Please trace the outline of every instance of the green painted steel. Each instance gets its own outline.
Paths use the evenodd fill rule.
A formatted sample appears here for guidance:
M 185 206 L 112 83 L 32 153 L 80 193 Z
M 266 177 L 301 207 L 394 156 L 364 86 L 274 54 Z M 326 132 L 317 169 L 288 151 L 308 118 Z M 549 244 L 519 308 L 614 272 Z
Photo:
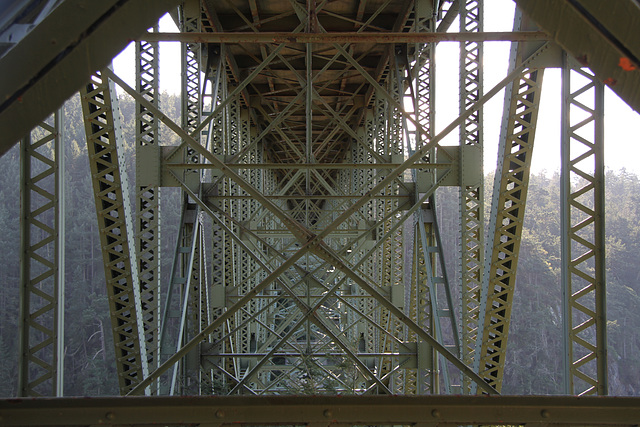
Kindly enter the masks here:
M 157 169 L 159 165 L 153 163 L 154 156 L 150 155 L 145 156 L 145 149 L 154 148 L 159 145 L 159 120 L 141 104 L 136 103 L 136 158 L 145 158 L 145 162 L 136 162 L 137 203 L 136 220 L 136 255 L 138 267 L 142 315 L 149 369 L 155 369 L 159 364 L 160 290 L 161 277 L 160 270 L 160 239 L 161 235 L 160 222 L 160 188 L 156 185 L 143 185 L 146 169 Z M 159 47 L 157 42 L 136 42 L 136 89 L 149 101 L 155 105 L 159 105 Z M 156 24 L 154 31 L 159 30 Z
M 478 333 L 475 367 L 484 380 L 492 387 L 500 392 L 503 379 L 508 336 L 516 278 L 519 251 L 525 211 L 529 176 L 541 90 L 543 70 L 526 67 L 522 70 L 505 97 L 505 105 L 504 116 L 506 123 L 501 139 L 498 154 L 498 167 L 495 177 L 487 253 L 481 301 L 481 313 L 480 322 L 482 333 Z M 535 59 L 546 48 L 546 44 L 531 57 L 523 58 L 523 47 L 512 48 L 512 61 L 521 67 Z
M 347 426 L 370 425 L 508 425 L 589 426 L 635 426 L 640 416 L 639 398 L 633 397 L 510 396 L 248 396 L 205 396 L 197 397 L 109 398 L 0 400 L 0 426 L 50 426 L 123 425 L 139 426 L 158 425 L 284 425 L 317 426 L 343 425 Z
M 20 315 L 19 327 L 20 335 L 20 353 L 18 375 L 18 395 L 26 397 L 63 396 L 64 348 L 64 276 L 65 270 L 64 255 L 65 251 L 64 196 L 64 160 L 62 140 L 62 112 L 57 112 L 21 141 L 21 238 Z
M 478 324 L 480 317 L 479 313 L 484 261 L 484 184 L 482 164 L 482 156 L 475 158 L 468 155 L 465 146 L 477 147 L 482 153 L 483 141 L 483 109 L 479 109 L 471 115 L 460 128 L 460 165 L 459 169 L 460 195 L 460 243 L 461 295 L 462 300 L 461 315 L 461 337 L 462 361 L 472 367 L 476 358 L 476 342 L 478 334 L 481 329 Z M 483 92 L 483 77 L 482 73 L 483 55 L 483 43 L 473 42 L 466 42 L 460 44 L 460 112 L 462 113 L 480 97 Z M 460 27 L 462 32 L 483 32 L 483 2 L 478 0 L 463 0 L 460 6 Z M 464 176 L 466 170 L 472 168 L 471 164 L 480 160 L 480 179 L 476 182 L 465 182 Z M 462 393 L 470 393 L 471 384 L 467 377 L 462 380 Z
M 107 0 L 97 3 L 90 0 L 61 0 L 42 21 L 0 59 L 0 74 L 3 78 L 0 88 L 0 128 L 4 129 L 0 136 L 0 156 L 4 153 L 82 87 L 92 73 L 107 66 L 110 62 L 124 47 L 156 22 L 163 13 L 178 4 L 179 0 Z
M 553 38 L 555 42 L 569 53 L 583 65 L 592 69 L 599 79 L 637 111 L 640 109 L 640 76 L 637 70 L 640 66 L 640 48 L 633 30 L 640 21 L 640 8 L 635 0 L 621 0 L 613 2 L 604 2 L 597 0 L 575 0 L 559 2 L 552 0 L 516 0 L 517 5 Z
M 81 91 L 81 100 L 85 122 L 85 128 L 97 216 L 100 232 L 100 240 L 103 250 L 103 258 L 116 356 L 116 364 L 121 395 L 126 394 L 148 375 L 147 362 L 146 342 L 142 316 L 142 306 L 135 253 L 135 242 L 133 228 L 132 208 L 129 203 L 128 186 L 123 155 L 123 145 L 117 96 L 114 84 L 104 77 L 105 72 L 93 77 Z
M 174 13 L 182 33 L 182 117 L 179 125 L 166 116 L 158 102 L 158 42 L 136 41 L 136 89 L 107 69 L 91 78 L 81 94 L 106 277 L 121 393 L 186 395 L 355 394 L 419 395 L 458 392 L 496 394 L 501 390 L 543 70 L 539 60 L 548 44 L 527 58 L 524 44 L 514 45 L 511 72 L 483 95 L 481 41 L 462 41 L 460 56 L 460 115 L 439 133 L 435 131 L 435 43 L 379 44 L 381 34 L 428 33 L 448 26 L 453 16 L 459 13 L 462 34 L 482 33 L 483 1 L 359 1 L 347 7 L 340 1 L 275 2 L 187 0 Z M 567 393 L 606 394 L 606 363 L 602 135 L 602 89 L 591 72 L 567 65 L 565 69 L 563 190 L 565 194 L 563 248 Z M 42 344 L 28 348 L 30 329 L 47 329 L 38 318 L 57 319 L 54 304 L 61 299 L 61 284 L 46 296 L 47 305 L 33 306 L 39 276 L 52 281 L 54 272 L 38 276 L 33 259 L 54 271 L 63 261 L 39 258 L 38 247 L 52 244 L 64 227 L 58 218 L 54 227 L 35 218 L 52 206 L 32 207 L 26 202 L 23 214 L 22 338 L 21 395 L 44 394 L 45 385 L 61 388 L 61 367 L 55 368 L 55 332 Z M 483 105 L 507 86 L 507 92 L 488 239 L 484 241 L 482 146 Z M 439 230 L 436 191 L 443 186 L 460 186 L 460 306 L 454 306 Z M 162 312 L 160 308 L 160 190 L 162 186 L 180 188 L 183 212 Z M 467 424 L 488 420 L 480 406 L 464 411 L 453 400 L 424 413 L 383 419 L 361 415 L 362 407 L 344 407 L 329 399 L 326 404 L 341 408 L 341 422 L 360 424 L 457 422 Z M 137 212 L 134 232 L 122 155 L 122 138 L 114 82 L 136 100 Z M 304 404 L 305 417 L 293 419 L 288 412 L 261 418 L 240 414 L 246 400 L 226 401 L 215 412 L 215 426 L 224 422 L 280 422 L 328 424 L 334 409 L 324 407 L 321 421 L 313 413 L 317 407 Z M 34 190 L 52 200 L 56 197 L 29 168 L 37 158 L 55 171 L 57 159 L 41 159 L 37 148 L 51 140 L 49 136 L 36 142 L 24 139 L 22 184 L 25 201 Z M 527 413 L 525 418 L 503 418 L 502 422 L 566 422 L 576 406 L 546 408 L 548 400 L 525 406 L 504 399 Z M 326 37 L 264 40 L 267 33 L 301 35 L 333 33 L 372 36 L 371 42 L 350 43 Z M 580 11 L 583 23 L 599 11 L 591 0 L 572 0 L 563 5 Z M 256 33 L 255 41 L 215 44 L 201 34 L 244 35 Z M 39 353 L 53 358 L 38 379 L 30 379 L 28 366 Z M 135 414 L 103 410 L 104 416 L 89 423 L 133 422 Z M 175 147 L 159 146 L 160 122 L 182 142 Z M 575 92 L 569 91 L 569 73 L 581 73 L 589 82 Z M 31 248 L 30 230 L 45 227 L 51 234 Z M 442 139 L 459 128 L 460 145 L 443 148 Z M 573 122 L 569 112 L 579 107 L 590 115 L 587 121 Z M 578 96 L 594 92 L 594 106 L 579 103 Z M 578 132 L 595 122 L 593 141 Z M 571 147 L 579 142 L 588 148 L 574 156 Z M 583 187 L 570 187 L 573 177 L 581 176 Z M 594 160 L 594 171 L 584 169 L 581 162 Z M 103 21 L 104 36 L 116 21 Z M 129 0 L 114 15 L 133 7 Z M 298 408 L 293 401 L 280 408 Z M 469 406 L 478 403 L 466 395 Z
M 565 54 L 562 72 L 563 97 L 562 114 L 562 174 L 561 179 L 562 237 L 562 278 L 564 347 L 565 392 L 569 394 L 586 395 L 608 395 L 606 320 L 606 294 L 604 184 L 604 87 L 590 71 L 574 61 Z

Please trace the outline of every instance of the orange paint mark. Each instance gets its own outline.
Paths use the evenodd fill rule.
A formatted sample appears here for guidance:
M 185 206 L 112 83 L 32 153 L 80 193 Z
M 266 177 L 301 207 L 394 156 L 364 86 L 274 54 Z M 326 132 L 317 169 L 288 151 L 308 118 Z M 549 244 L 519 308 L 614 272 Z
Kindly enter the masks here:
M 582 65 L 586 67 L 589 67 L 588 58 L 586 54 L 585 55 L 581 55 L 576 57 L 576 60 Z
M 626 57 L 621 57 L 618 65 L 624 70 L 627 71 L 632 71 L 636 69 L 637 69 L 636 65 L 632 63 L 630 59 Z
M 611 87 L 615 86 L 617 82 L 617 80 L 612 78 L 608 78 L 604 80 L 603 83 L 608 86 Z

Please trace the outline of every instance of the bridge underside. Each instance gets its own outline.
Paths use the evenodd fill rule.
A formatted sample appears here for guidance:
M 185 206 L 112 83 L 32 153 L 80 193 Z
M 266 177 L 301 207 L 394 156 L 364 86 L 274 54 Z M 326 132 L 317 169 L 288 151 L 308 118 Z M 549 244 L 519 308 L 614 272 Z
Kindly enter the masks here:
M 0 128 L 13 129 L 0 137 L 1 154 L 37 125 L 46 131 L 20 141 L 24 166 L 36 159 L 47 164 L 49 181 L 23 167 L 23 295 L 39 297 L 22 299 L 20 396 L 62 395 L 63 319 L 60 307 L 64 286 L 64 161 L 60 153 L 61 121 L 41 121 L 74 90 L 81 93 L 121 395 L 213 395 L 230 397 L 181 399 L 179 411 L 171 399 L 24 400 L 0 403 L 0 426 L 19 419 L 21 425 L 114 423 L 273 424 L 557 424 L 630 425 L 638 416 L 634 399 L 415 397 L 428 394 L 498 394 L 501 389 L 536 123 L 545 66 L 563 69 L 563 268 L 566 394 L 607 395 L 602 146 L 603 80 L 633 106 L 638 106 L 640 44 L 615 26 L 615 22 L 591 0 L 563 1 L 564 22 L 554 21 L 530 1 L 516 1 L 535 21 L 517 11 L 513 33 L 484 33 L 482 1 L 397 0 L 317 1 L 202 0 L 150 2 L 110 1 L 96 7 L 70 1 L 29 2 L 12 17 L 0 15 L 0 74 L 45 40 L 53 46 L 47 56 L 10 73 L 0 89 Z M 435 130 L 435 46 L 446 39 L 460 43 L 460 115 L 437 134 Z M 506 95 L 490 217 L 485 226 L 483 154 L 483 105 L 504 88 Z M 182 105 L 180 119 L 172 122 L 159 103 L 159 41 L 181 42 Z M 180 188 L 182 212 L 171 271 L 160 273 L 162 187 Z M 493 88 L 482 87 L 483 40 L 513 40 L 508 76 Z M 128 39 L 136 39 L 136 84 L 130 86 L 106 64 Z M 446 263 L 439 217 L 459 215 L 457 273 Z M 136 134 L 122 135 L 116 85 L 136 100 Z M 81 4 L 90 10 L 81 27 L 60 28 L 60 19 Z M 128 186 L 123 141 L 135 141 L 136 181 Z M 456 189 L 456 212 L 442 212 L 437 197 L 444 187 Z M 637 2 L 615 8 L 628 27 L 640 20 Z M 154 23 L 168 10 L 181 31 L 162 34 Z M 361 395 L 357 397 L 273 398 L 282 394 Z M 173 146 L 160 145 L 161 127 L 180 143 Z M 458 129 L 459 144 L 444 147 L 443 138 Z M 43 241 L 33 243 L 34 229 L 48 232 Z M 578 122 L 570 112 L 578 108 L 589 113 Z M 459 33 L 446 33 L 455 18 L 461 23 Z M 34 259 L 47 266 L 47 273 L 29 267 Z M 562 25 L 580 29 L 578 36 L 559 30 Z M 577 175 L 586 183 L 581 189 L 570 186 Z M 63 85 L 54 84 L 71 69 L 75 70 Z M 9 33 L 23 37 L 16 43 L 7 43 Z M 54 213 L 47 221 L 38 218 L 44 211 Z M 607 52 L 606 61 L 597 62 L 598 52 Z M 581 44 L 579 34 L 588 35 L 589 44 Z M 20 34 L 26 21 L 34 28 Z M 36 192 L 48 200 L 39 204 Z

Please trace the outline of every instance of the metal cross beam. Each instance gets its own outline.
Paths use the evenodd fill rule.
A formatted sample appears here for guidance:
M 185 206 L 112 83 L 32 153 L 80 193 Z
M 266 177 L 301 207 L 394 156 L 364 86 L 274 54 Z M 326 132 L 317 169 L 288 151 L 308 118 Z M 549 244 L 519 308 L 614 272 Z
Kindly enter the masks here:
M 509 41 L 515 42 L 549 40 L 549 36 L 545 32 L 539 31 L 524 31 L 520 32 L 464 32 L 456 33 L 452 32 L 410 33 L 403 32 L 369 33 L 338 33 L 334 32 L 318 33 L 297 33 L 299 34 L 268 32 L 234 33 L 219 33 L 201 32 L 189 34 L 185 33 L 147 33 L 137 39 L 156 43 L 160 41 L 191 43 L 260 43 L 266 44 L 275 43 L 311 43 L 315 44 L 336 43 L 351 43 L 366 44 L 373 43 L 394 44 L 446 42 L 462 42 Z
M 0 426 L 49 426 L 120 425 L 143 426 L 157 424 L 193 424 L 219 426 L 228 425 L 262 425 L 279 424 L 312 426 L 349 425 L 402 425 L 435 426 L 444 424 L 461 425 L 489 425 L 498 422 L 510 425 L 589 426 L 635 426 L 640 416 L 639 398 L 627 397 L 608 398 L 553 396 L 536 397 L 530 396 L 489 397 L 471 396 L 324 396 L 303 397 L 281 396 L 259 397 L 210 397 L 98 398 L 70 399 L 0 400 Z

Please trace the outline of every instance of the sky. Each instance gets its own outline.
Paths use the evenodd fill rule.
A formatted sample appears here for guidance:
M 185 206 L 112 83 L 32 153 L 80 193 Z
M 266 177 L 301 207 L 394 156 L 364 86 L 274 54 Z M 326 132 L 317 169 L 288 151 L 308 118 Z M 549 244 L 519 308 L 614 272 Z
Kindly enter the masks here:
M 625 169 L 640 175 L 640 134 L 637 130 L 640 126 L 640 116 L 629 107 L 611 89 L 605 88 L 605 168 L 615 170 Z M 560 121 L 561 89 L 559 69 L 545 69 L 532 163 L 532 173 L 552 173 L 560 170 Z M 454 42 L 439 43 L 436 53 L 436 133 L 458 117 L 458 73 L 450 71 L 458 69 L 459 44 Z M 505 91 L 501 91 L 486 104 L 484 110 L 484 172 L 488 173 L 496 167 L 499 135 Z M 510 42 L 485 42 L 484 47 L 484 92 L 488 91 L 507 75 Z M 160 90 L 175 94 L 180 93 L 180 43 L 163 41 L 160 45 Z M 494 0 L 485 2 L 484 31 L 512 31 L 515 6 L 514 0 Z M 131 43 L 114 61 L 115 72 L 129 84 L 134 85 L 134 49 Z M 160 32 L 173 32 L 178 30 L 169 16 L 165 15 L 160 21 Z M 453 131 L 450 136 L 442 141 L 442 145 L 458 145 L 458 133 Z M 458 31 L 457 19 L 448 31 Z

